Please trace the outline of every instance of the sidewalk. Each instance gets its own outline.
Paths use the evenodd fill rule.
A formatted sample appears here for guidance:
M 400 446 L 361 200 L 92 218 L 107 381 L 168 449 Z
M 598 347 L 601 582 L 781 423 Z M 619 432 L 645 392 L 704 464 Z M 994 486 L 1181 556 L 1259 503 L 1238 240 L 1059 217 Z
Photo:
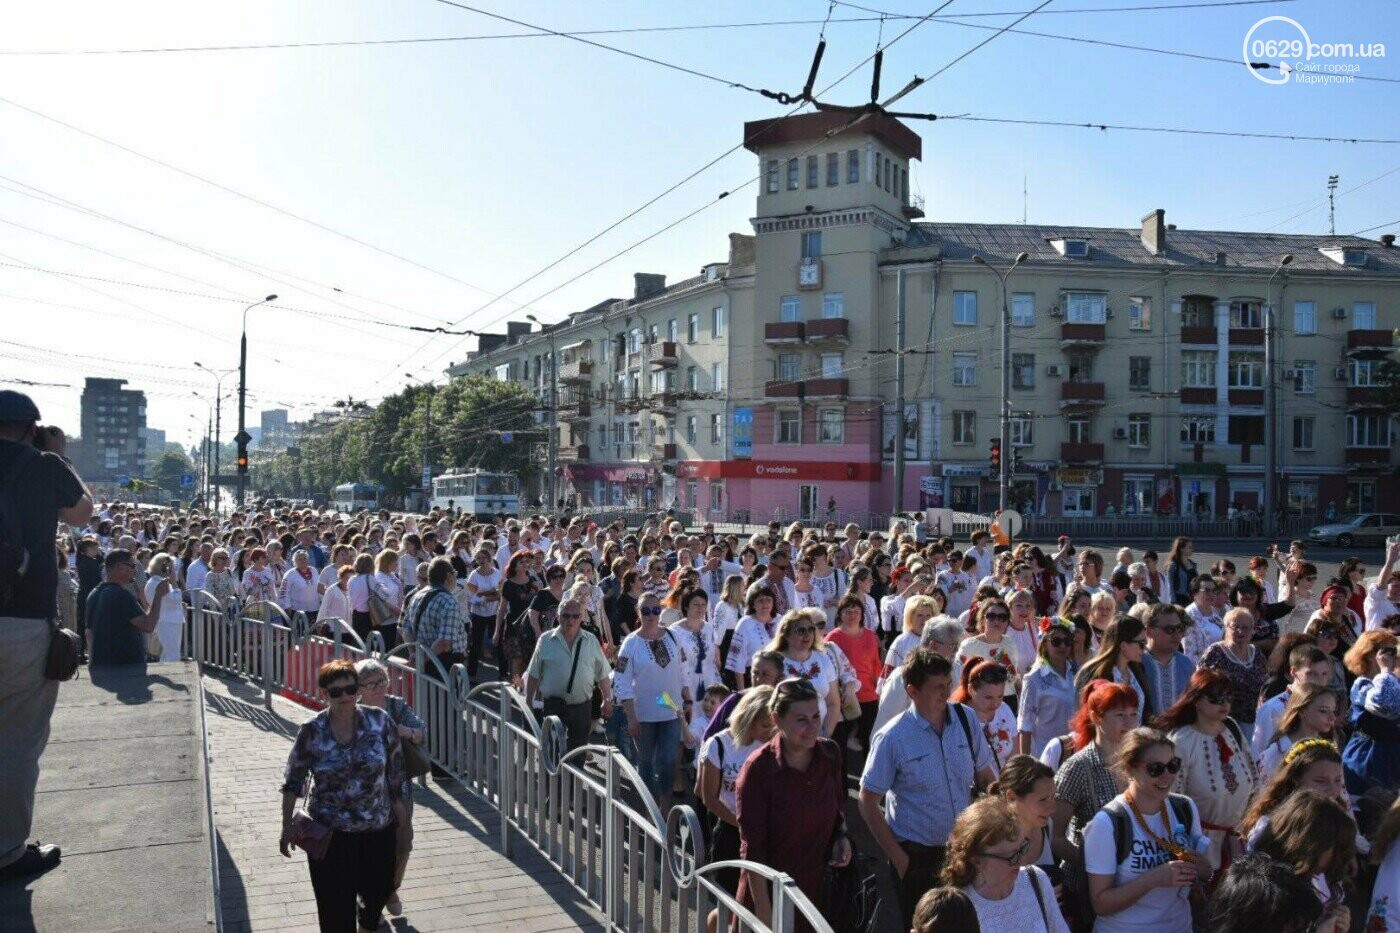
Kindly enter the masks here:
M 277 697 L 272 711 L 265 709 L 262 692 L 240 681 L 205 676 L 205 684 L 224 927 L 229 932 L 315 933 L 317 926 L 314 898 L 302 852 L 287 860 L 277 851 L 280 828 L 280 786 L 288 753 L 299 724 L 314 715 L 311 710 Z M 415 841 L 403 888 L 404 916 L 387 920 L 380 928 L 401 931 L 460 931 L 509 929 L 526 933 L 603 928 L 598 916 L 553 866 L 521 839 L 515 847 L 517 861 L 503 857 L 496 848 L 500 823 L 493 809 L 454 784 L 440 785 L 430 779 L 427 787 L 415 787 Z

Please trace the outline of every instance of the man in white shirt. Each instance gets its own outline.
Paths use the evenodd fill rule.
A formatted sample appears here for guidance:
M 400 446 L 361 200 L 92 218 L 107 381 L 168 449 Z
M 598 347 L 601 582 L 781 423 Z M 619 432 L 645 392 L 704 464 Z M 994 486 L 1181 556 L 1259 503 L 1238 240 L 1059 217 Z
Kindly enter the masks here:
M 512 523 L 507 526 L 505 539 L 497 549 L 496 558 L 497 565 L 503 568 L 508 564 L 510 558 L 520 547 L 521 534 L 519 525 Z
M 1086 549 L 1078 554 L 1077 571 L 1078 580 L 1076 586 L 1092 595 L 1102 592 L 1113 596 L 1113 590 L 1110 584 L 1102 579 L 1103 559 L 1100 553 L 1091 549 Z
M 209 570 L 209 562 L 214 549 L 212 542 L 205 542 L 200 545 L 199 556 L 191 562 L 186 572 L 186 600 L 189 601 L 193 592 L 200 590 L 204 588 Z
M 794 581 L 787 576 L 791 558 L 784 552 L 774 552 L 770 556 L 765 575 L 749 587 L 746 597 L 757 589 L 766 586 L 773 590 L 777 598 L 774 615 L 779 618 L 796 605 L 796 593 Z
M 1364 604 L 1365 620 L 1365 630 L 1371 630 L 1381 628 L 1386 620 L 1400 613 L 1400 571 L 1395 570 L 1395 564 L 1400 558 L 1400 540 L 1389 546 L 1386 553 L 1386 561 L 1376 578 L 1374 585 L 1369 590 Z
M 706 552 L 706 560 L 700 571 L 700 580 L 702 588 L 706 591 L 711 606 L 715 605 L 723 596 L 723 587 L 725 579 L 730 575 L 742 571 L 740 566 L 723 560 L 724 548 L 719 545 L 711 545 Z

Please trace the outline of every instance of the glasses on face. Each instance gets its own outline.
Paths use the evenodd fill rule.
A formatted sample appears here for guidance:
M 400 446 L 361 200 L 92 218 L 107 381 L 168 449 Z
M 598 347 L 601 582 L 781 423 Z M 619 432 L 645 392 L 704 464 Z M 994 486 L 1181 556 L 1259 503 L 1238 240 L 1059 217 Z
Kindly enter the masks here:
M 987 621 L 1009 621 L 1010 616 L 1008 613 L 998 612 L 989 612 L 984 615 L 984 619 Z
M 813 636 L 816 632 L 816 627 L 809 625 L 803 625 L 801 626 L 797 626 L 792 629 L 793 635 L 804 636 Z
M 644 607 L 639 610 L 639 614 L 643 616 L 651 616 L 655 615 L 658 616 L 662 613 L 662 608 L 658 606 L 653 606 L 651 607 Z
M 1201 699 L 1207 702 L 1219 705 L 1224 705 L 1230 703 L 1231 699 L 1228 694 L 1221 692 L 1209 692 L 1201 694 Z
M 1072 639 L 1068 637 L 1059 636 L 1046 639 L 1047 644 L 1052 647 L 1061 648 L 1069 648 L 1072 644 Z
M 583 617 L 582 612 L 559 612 L 559 619 L 578 619 Z
M 362 691 L 369 691 L 387 688 L 387 680 L 382 678 L 377 678 L 370 681 L 361 682 L 359 686 Z
M 1216 592 L 1216 588 L 1213 586 L 1203 586 L 1199 588 L 1199 592 L 1205 594 L 1213 594 Z
M 337 699 L 343 696 L 355 696 L 359 691 L 361 687 L 357 684 L 351 684 L 351 685 L 339 687 L 329 687 L 326 691 L 328 696 L 333 699 Z
M 1011 866 L 1016 866 L 1028 851 L 1030 844 L 1030 838 L 1025 838 L 1013 853 L 1005 854 L 1000 854 L 985 850 L 981 854 L 983 857 L 1005 862 Z
M 1173 757 L 1169 762 L 1148 762 L 1143 764 L 1144 771 L 1151 778 L 1156 778 L 1160 777 L 1165 773 L 1176 774 L 1180 771 L 1182 763 L 1180 757 Z

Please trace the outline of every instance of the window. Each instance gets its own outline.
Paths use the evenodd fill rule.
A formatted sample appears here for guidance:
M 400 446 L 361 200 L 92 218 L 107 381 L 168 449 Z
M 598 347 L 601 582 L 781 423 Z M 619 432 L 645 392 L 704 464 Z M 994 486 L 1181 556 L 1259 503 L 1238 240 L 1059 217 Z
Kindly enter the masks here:
M 843 293 L 828 293 L 823 296 L 823 301 L 822 314 L 823 318 L 830 319 L 842 318 L 844 315 L 844 297 Z
M 792 409 L 785 409 L 776 411 L 775 418 L 777 428 L 775 442 L 781 444 L 799 444 L 801 440 L 800 419 L 800 412 Z
M 1182 386 L 1192 388 L 1212 388 L 1216 386 L 1216 369 L 1217 353 L 1213 351 L 1182 351 Z
M 796 190 L 799 186 L 799 167 L 797 158 L 790 158 L 787 164 L 787 190 Z
M 806 187 L 810 189 L 818 187 L 818 173 L 819 169 L 818 158 L 816 155 L 808 155 L 806 161 Z
M 796 295 L 788 295 L 780 298 L 780 322 L 788 323 L 801 321 L 801 297 Z
M 1261 354 L 1249 352 L 1233 352 L 1229 354 L 1228 385 L 1232 388 L 1263 388 L 1263 359 Z
M 1309 335 L 1317 333 L 1316 301 L 1295 301 L 1293 306 L 1294 316 L 1294 331 L 1296 335 Z
M 1232 301 L 1230 305 L 1230 327 L 1242 329 L 1258 329 L 1262 327 L 1262 303 L 1257 301 Z
M 1076 293 L 1072 292 L 1065 295 L 1066 314 L 1066 321 L 1073 323 L 1087 323 L 1102 324 L 1106 322 L 1106 295 L 1093 293 Z
M 1196 443 L 1207 444 L 1214 444 L 1216 435 L 1216 418 L 1212 416 L 1184 416 L 1181 421 L 1180 439 L 1182 443 L 1192 444 Z
M 1145 448 L 1150 445 L 1150 414 L 1128 414 L 1128 443 L 1130 447 Z
M 686 439 L 687 443 L 693 446 L 696 442 L 697 438 L 697 418 L 693 414 L 686 417 Z
M 954 300 L 953 307 L 953 324 L 975 326 L 977 322 L 977 293 L 973 291 L 955 291 L 953 296 Z
M 1375 482 L 1371 480 L 1349 480 L 1347 487 L 1347 494 L 1343 513 L 1368 512 L 1375 510 Z
M 968 445 L 976 442 L 976 411 L 953 411 L 953 444 L 960 445 Z
M 1317 364 L 1314 360 L 1296 360 L 1294 364 L 1294 389 L 1297 394 L 1316 394 Z
M 640 353 L 642 342 L 642 332 L 641 328 L 634 328 L 628 332 L 627 339 L 627 353 L 634 354 Z
M 724 336 L 726 319 L 726 309 L 722 306 L 717 306 L 712 309 L 711 322 L 712 338 L 719 339 Z
M 847 152 L 847 183 L 854 184 L 860 182 L 860 159 L 858 150 L 852 149 Z
M 1311 416 L 1295 416 L 1292 420 L 1292 449 L 1299 451 L 1314 450 L 1314 434 L 1315 418 Z
M 670 319 L 667 324 L 667 340 L 673 343 L 677 341 L 678 333 L 678 323 L 676 319 Z
M 724 392 L 724 380 L 723 363 L 712 363 L 711 372 L 711 390 L 717 393 Z
M 1151 299 L 1146 297 L 1129 297 L 1128 302 L 1128 330 L 1133 331 L 1151 331 Z
M 801 372 L 801 355 L 796 353 L 781 353 L 778 359 L 778 379 L 782 381 L 791 382 L 800 378 Z
M 1073 382 L 1091 382 L 1095 381 L 1093 372 L 1094 354 L 1086 352 L 1070 353 L 1067 361 L 1068 379 Z
M 687 380 L 686 385 L 688 391 L 693 393 L 699 391 L 698 376 L 697 366 L 689 366 L 687 369 Z
M 1015 353 L 1012 356 L 1012 387 L 1016 389 L 1033 389 L 1035 382 L 1035 354 Z
M 900 168 L 896 179 L 896 193 L 903 201 L 907 203 L 909 194 L 908 187 L 908 174 L 907 169 Z
M 839 184 L 840 166 L 840 158 L 838 153 L 833 152 L 826 155 L 826 186 L 835 186 Z
M 1375 304 L 1370 302 L 1358 302 L 1353 305 L 1352 329 L 1375 329 Z
M 1129 356 L 1129 389 L 1135 391 L 1150 391 L 1151 358 L 1147 356 Z
M 1035 299 L 1033 293 L 1016 293 L 1012 295 L 1011 306 L 1011 322 L 1013 326 L 1028 327 L 1034 326 L 1035 320 Z
M 767 193 L 777 193 L 779 190 L 779 165 L 778 160 L 768 160 L 766 171 L 766 189 Z
M 713 413 L 710 417 L 710 440 L 712 444 L 719 444 L 723 442 L 723 435 L 724 417 L 723 413 Z
M 1240 445 L 1248 444 L 1259 445 L 1263 443 L 1265 422 L 1264 416 L 1244 416 L 1232 414 L 1229 419 L 1228 434 L 1228 443 Z
M 883 187 L 886 192 L 891 192 L 891 172 L 892 164 L 889 158 L 885 156 L 883 166 Z
M 1389 416 L 1382 414 L 1347 414 L 1347 447 L 1382 448 L 1390 447 L 1390 433 Z
M 1028 414 L 1012 416 L 1009 422 L 1010 428 L 1010 442 L 1012 447 L 1031 447 L 1034 442 L 1033 430 L 1034 426 L 1034 418 Z
M 1214 327 L 1215 323 L 1213 299 L 1202 296 L 1184 297 L 1182 303 L 1181 323 L 1182 327 Z
M 844 409 L 822 409 L 819 413 L 819 431 L 818 442 L 823 443 L 830 443 L 839 444 L 843 442 L 844 417 Z
M 819 258 L 822 254 L 822 235 L 820 230 L 802 233 L 801 248 L 801 259 L 807 259 Z
M 710 508 L 712 512 L 722 513 L 724 508 L 725 488 L 725 482 L 722 480 L 710 480 L 709 485 Z
M 698 313 L 692 313 L 688 315 L 687 324 L 687 342 L 693 344 L 698 342 L 700 326 Z
M 821 372 L 822 378 L 831 379 L 842 378 L 844 371 L 844 365 L 843 354 L 839 352 L 829 352 L 821 354 Z
M 1092 443 L 1091 419 L 1084 417 L 1069 418 L 1067 423 L 1069 443 L 1076 444 Z
M 1312 515 L 1317 512 L 1318 496 L 1317 480 L 1291 480 L 1288 484 L 1286 495 L 1286 504 L 1289 515 Z
M 953 374 L 952 385 L 957 386 L 975 386 L 977 382 L 977 375 L 976 364 L 977 356 L 975 352 L 962 352 L 953 354 Z
M 1368 387 L 1378 384 L 1379 368 L 1379 361 L 1371 359 L 1352 359 L 1348 365 L 1348 385 L 1354 387 Z

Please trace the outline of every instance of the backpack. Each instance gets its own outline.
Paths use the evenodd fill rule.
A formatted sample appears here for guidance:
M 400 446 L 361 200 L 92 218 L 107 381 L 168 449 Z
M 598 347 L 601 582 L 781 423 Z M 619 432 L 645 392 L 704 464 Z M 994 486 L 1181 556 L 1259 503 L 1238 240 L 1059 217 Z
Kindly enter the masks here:
M 15 591 L 30 569 L 31 556 L 24 542 L 22 525 L 18 512 L 14 494 L 20 475 L 39 454 L 32 447 L 25 445 L 5 475 L 0 487 L 0 606 L 8 606 L 14 597 Z
M 1133 839 L 1132 815 L 1127 807 L 1116 799 L 1102 807 L 1112 820 L 1115 844 L 1116 862 L 1121 863 L 1129 856 Z M 1174 825 L 1180 825 L 1189 833 L 1193 822 L 1193 811 L 1190 797 L 1173 793 L 1168 795 L 1168 800 Z

